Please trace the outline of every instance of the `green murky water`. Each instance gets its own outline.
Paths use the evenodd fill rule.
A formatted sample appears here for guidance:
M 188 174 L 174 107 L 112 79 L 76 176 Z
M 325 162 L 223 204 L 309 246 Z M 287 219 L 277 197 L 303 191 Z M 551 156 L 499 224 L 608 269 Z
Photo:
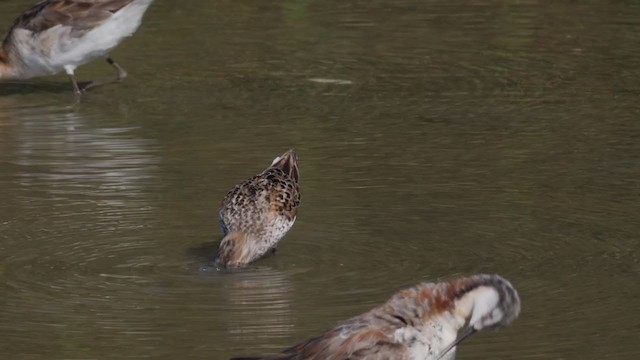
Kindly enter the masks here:
M 511 280 L 521 293 L 524 308 L 520 319 L 505 331 L 478 334 L 459 347 L 458 359 L 638 359 L 640 290 L 640 4 L 633 1 L 544 2 L 530 1 L 369 1 L 251 1 L 156 1 L 137 33 L 112 54 L 131 74 L 125 83 L 93 90 L 76 106 L 65 76 L 0 84 L 0 354 L 7 359 L 223 359 L 231 355 L 276 351 L 385 301 L 394 291 L 424 280 L 478 272 L 497 272 Z M 216 211 L 222 196 L 238 181 L 256 173 L 289 146 L 300 154 L 302 205 L 296 225 L 280 245 L 278 254 L 241 273 L 226 275 L 201 270 L 220 239 Z M 0 23 L 4 29 L 31 1 L 0 2 Z M 112 69 L 99 61 L 78 69 L 80 79 L 112 76 Z

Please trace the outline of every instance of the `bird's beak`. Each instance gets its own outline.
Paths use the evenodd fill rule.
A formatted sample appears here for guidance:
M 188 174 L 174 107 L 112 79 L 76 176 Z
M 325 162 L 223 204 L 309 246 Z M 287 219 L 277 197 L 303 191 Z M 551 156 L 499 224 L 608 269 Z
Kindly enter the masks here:
M 435 359 L 435 360 L 439 360 L 440 359 L 444 356 L 453 348 L 463 341 L 466 338 L 473 334 L 477 331 L 476 329 L 472 327 L 467 327 L 462 333 L 458 335 L 454 342 L 453 342 L 444 349 Z

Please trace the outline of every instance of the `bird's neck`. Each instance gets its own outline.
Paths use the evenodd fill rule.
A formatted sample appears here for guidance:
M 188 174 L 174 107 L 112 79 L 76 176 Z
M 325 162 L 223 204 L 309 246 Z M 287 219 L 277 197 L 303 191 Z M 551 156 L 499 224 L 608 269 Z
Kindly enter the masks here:
M 498 293 L 494 288 L 487 286 L 480 286 L 466 293 L 455 302 L 455 312 L 465 318 L 465 322 L 467 322 L 471 325 L 475 325 L 484 316 L 490 313 L 498 304 L 500 298 Z
M 458 332 L 465 323 L 465 314 L 458 314 L 455 304 L 456 298 L 449 295 L 454 293 L 449 291 L 448 284 L 422 284 L 415 287 L 401 291 L 384 306 L 385 313 L 391 314 L 394 319 L 399 319 L 398 328 L 394 334 L 395 339 L 408 345 L 415 359 L 435 359 L 447 346 L 455 341 Z M 455 349 L 442 359 L 451 360 L 455 358 Z

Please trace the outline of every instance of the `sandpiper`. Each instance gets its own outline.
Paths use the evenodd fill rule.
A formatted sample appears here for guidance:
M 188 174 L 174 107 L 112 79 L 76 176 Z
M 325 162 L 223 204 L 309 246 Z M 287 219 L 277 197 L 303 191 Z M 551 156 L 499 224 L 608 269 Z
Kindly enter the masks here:
M 252 357 L 236 357 L 231 360 L 340 360 L 344 359 L 359 360 L 367 359 L 424 360 L 455 360 L 455 347 L 465 338 L 480 330 L 508 326 L 520 313 L 520 302 L 517 292 L 508 281 L 497 275 L 480 274 L 467 277 L 461 277 L 438 283 L 422 283 L 414 287 L 400 291 L 384 304 L 365 313 L 345 321 L 316 337 L 310 339 L 275 355 Z
M 14 22 L 0 46 L 0 79 L 22 79 L 55 74 L 64 71 L 69 77 L 76 95 L 80 96 L 82 92 L 92 87 L 109 83 L 122 81 L 128 73 L 108 55 L 124 38 L 133 34 L 139 26 L 143 15 L 153 0 L 42 0 L 19 16 Z M 111 80 L 93 81 L 79 86 L 74 73 L 77 67 L 103 56 L 117 71 L 116 78 Z
M 293 150 L 289 150 L 280 156 L 275 158 L 270 166 L 259 174 L 236 185 L 225 197 L 219 210 L 219 222 L 224 237 L 220 245 L 215 263 L 219 267 L 241 267 L 256 260 L 275 248 L 280 239 L 288 232 L 294 223 L 300 202 L 299 183 L 299 174 L 296 155 Z

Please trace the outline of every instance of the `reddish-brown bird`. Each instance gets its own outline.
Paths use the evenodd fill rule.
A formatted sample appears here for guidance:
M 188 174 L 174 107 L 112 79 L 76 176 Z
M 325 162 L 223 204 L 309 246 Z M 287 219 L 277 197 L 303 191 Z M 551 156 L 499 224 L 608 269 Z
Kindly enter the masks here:
M 520 313 L 520 302 L 517 292 L 508 281 L 497 275 L 480 274 L 467 277 L 461 277 L 438 283 L 422 283 L 414 287 L 400 291 L 384 304 L 365 313 L 345 321 L 316 337 L 312 338 L 275 355 L 252 357 L 236 357 L 231 360 L 394 360 L 453 360 L 455 356 L 455 347 L 465 338 L 480 330 L 508 326 Z

